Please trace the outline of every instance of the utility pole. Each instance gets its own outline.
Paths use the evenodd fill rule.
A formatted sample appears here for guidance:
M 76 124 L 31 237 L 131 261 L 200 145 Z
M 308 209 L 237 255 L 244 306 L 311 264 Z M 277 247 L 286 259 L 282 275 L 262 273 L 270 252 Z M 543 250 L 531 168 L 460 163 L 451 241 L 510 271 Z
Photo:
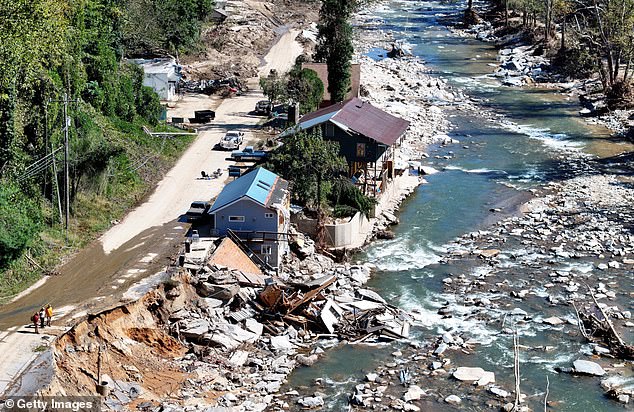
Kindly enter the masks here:
M 69 129 L 68 131 L 70 120 L 68 117 L 68 108 L 67 110 L 68 102 L 68 98 L 67 93 L 64 93 L 64 100 L 63 98 L 64 108 L 63 112 L 64 120 L 64 169 L 65 201 L 65 228 L 68 232 L 69 222 L 69 203 L 70 199 L 69 192 L 69 164 L 68 166 L 69 158 Z
M 77 100 L 69 100 L 67 92 L 65 92 L 62 100 L 49 100 L 49 102 L 59 102 L 63 103 L 63 120 L 64 124 L 63 128 L 64 136 L 64 199 L 65 217 L 64 221 L 66 233 L 68 236 L 70 209 L 70 190 L 69 167 L 69 133 L 70 119 L 68 115 L 68 104 L 71 102 L 77 102 Z

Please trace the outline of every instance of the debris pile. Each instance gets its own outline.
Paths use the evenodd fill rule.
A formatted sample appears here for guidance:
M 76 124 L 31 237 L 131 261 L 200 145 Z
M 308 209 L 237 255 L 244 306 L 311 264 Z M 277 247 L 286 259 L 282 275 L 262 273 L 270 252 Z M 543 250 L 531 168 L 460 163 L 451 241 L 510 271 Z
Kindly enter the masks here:
M 306 276 L 301 279 L 283 281 L 280 277 L 248 273 L 215 265 L 204 265 L 192 273 L 190 278 L 200 298 L 198 304 L 199 314 L 183 309 L 169 316 L 173 322 L 172 328 L 179 337 L 197 343 L 233 350 L 243 342 L 254 343 L 263 333 L 273 336 L 284 336 L 291 328 L 307 340 L 324 336 L 356 341 L 379 340 L 391 340 L 408 337 L 410 320 L 408 315 L 389 304 L 372 290 L 353 288 L 354 283 L 359 286 L 369 278 L 369 268 L 364 266 L 335 266 L 331 273 Z
M 216 246 L 209 257 L 196 263 L 188 259 L 174 279 L 184 279 L 186 283 L 173 290 L 189 289 L 188 298 L 179 297 L 177 292 L 171 291 L 166 294 L 173 302 L 170 307 L 166 328 L 173 337 L 190 351 L 177 361 L 182 370 L 192 372 L 194 376 L 185 382 L 182 391 L 196 393 L 212 391 L 221 395 L 206 404 L 225 407 L 243 407 L 247 410 L 262 410 L 274 402 L 280 408 L 289 407 L 285 400 L 274 400 L 272 394 L 279 392 L 289 373 L 298 365 L 310 366 L 317 361 L 323 345 L 332 345 L 336 339 L 355 341 L 389 341 L 405 337 L 409 334 L 410 321 L 408 315 L 390 305 L 376 293 L 361 286 L 370 278 L 371 265 L 339 265 L 322 255 L 311 252 L 310 241 L 304 240 L 303 248 L 307 255 L 302 261 L 297 258 L 284 267 L 294 268 L 291 272 L 281 270 L 277 275 L 265 270 L 249 272 L 245 270 L 244 256 L 236 256 L 230 240 L 224 239 L 225 244 Z M 235 263 L 244 270 L 233 269 L 218 263 L 222 260 L 218 255 L 231 251 Z M 324 401 L 317 396 L 299 399 L 304 408 L 318 408 Z

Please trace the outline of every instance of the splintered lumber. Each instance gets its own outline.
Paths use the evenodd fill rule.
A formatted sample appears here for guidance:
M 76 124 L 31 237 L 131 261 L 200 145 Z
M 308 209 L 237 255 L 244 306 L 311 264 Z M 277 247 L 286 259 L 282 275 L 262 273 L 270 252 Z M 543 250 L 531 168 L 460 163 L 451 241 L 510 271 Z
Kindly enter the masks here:
M 337 279 L 336 275 L 332 275 L 325 279 L 324 279 L 318 287 L 309 291 L 303 295 L 303 297 L 292 302 L 287 313 L 291 313 L 300 306 L 307 302 L 312 300 L 321 292 L 336 281 Z

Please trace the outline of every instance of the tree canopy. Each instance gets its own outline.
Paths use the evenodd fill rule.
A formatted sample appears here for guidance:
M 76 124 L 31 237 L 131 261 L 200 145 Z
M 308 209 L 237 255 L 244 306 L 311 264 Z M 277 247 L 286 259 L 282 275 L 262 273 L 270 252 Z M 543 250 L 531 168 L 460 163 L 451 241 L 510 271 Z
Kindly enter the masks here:
M 357 3 L 353 0 L 322 0 L 322 5 L 319 13 L 318 34 L 318 42 L 314 57 L 316 61 L 325 62 L 328 68 L 328 89 L 332 102 L 339 102 L 344 100 L 351 87 L 351 61 L 353 53 L 352 34 L 352 28 L 349 21 Z
M 314 70 L 308 69 L 303 69 L 296 67 L 289 72 L 286 87 L 286 93 L 290 100 L 300 103 L 300 109 L 301 113 L 307 113 L 316 110 L 323 99 L 324 89 L 323 83 Z
M 266 166 L 271 170 L 292 182 L 292 197 L 301 204 L 320 209 L 326 202 L 331 193 L 334 179 L 348 168 L 345 159 L 339 155 L 339 145 L 335 142 L 324 140 L 318 128 L 310 132 L 299 132 L 285 138 L 282 146 L 278 147 L 272 154 Z

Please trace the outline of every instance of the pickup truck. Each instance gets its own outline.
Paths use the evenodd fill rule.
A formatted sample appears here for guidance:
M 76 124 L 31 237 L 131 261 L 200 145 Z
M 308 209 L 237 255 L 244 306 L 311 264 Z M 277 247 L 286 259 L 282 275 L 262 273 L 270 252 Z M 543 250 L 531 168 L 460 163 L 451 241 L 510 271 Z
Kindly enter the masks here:
M 209 209 L 211 205 L 209 202 L 203 201 L 195 201 L 191 203 L 189 210 L 185 214 L 188 222 L 201 221 L 207 218 L 206 213 Z
M 222 149 L 229 150 L 238 150 L 243 141 L 244 136 L 244 132 L 234 131 L 228 131 L 225 135 L 220 142 L 219 145 Z
M 255 161 L 266 158 L 268 155 L 267 151 L 255 150 L 253 146 L 248 146 L 242 151 L 233 151 L 231 154 L 231 159 L 238 161 L 244 160 L 251 161 Z

